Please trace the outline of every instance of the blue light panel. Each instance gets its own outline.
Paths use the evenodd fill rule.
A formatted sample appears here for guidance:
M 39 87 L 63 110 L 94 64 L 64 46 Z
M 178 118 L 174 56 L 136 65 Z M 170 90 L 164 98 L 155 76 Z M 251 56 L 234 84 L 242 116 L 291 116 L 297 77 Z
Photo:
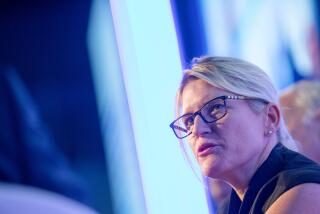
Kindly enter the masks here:
M 174 119 L 174 95 L 181 77 L 181 70 L 178 46 L 170 5 L 168 1 L 148 1 L 138 0 L 132 1 L 110 0 L 121 65 L 132 123 L 142 180 L 144 195 L 148 213 L 154 214 L 175 213 L 193 214 L 198 213 L 208 213 L 208 209 L 203 186 L 197 179 L 183 159 L 178 143 L 168 125 Z

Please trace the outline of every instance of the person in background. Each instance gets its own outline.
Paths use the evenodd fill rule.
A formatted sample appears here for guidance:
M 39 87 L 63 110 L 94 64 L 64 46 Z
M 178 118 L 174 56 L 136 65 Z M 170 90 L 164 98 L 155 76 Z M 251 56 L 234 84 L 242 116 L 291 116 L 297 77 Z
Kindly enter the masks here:
M 284 116 L 284 120 L 289 131 L 293 137 L 297 142 L 300 148 L 300 152 L 309 158 L 318 163 L 320 163 L 320 80 L 303 80 L 294 84 L 285 90 L 282 94 L 280 98 L 280 102 L 283 109 Z
M 70 166 L 63 154 L 58 148 L 49 133 L 44 123 L 41 118 L 36 106 L 22 80 L 12 67 L 0 66 L 0 156 L 0 182 L 28 185 L 59 193 L 70 198 L 74 199 L 87 205 L 92 206 L 91 196 L 84 181 L 72 171 Z
M 295 149 L 295 144 L 285 126 L 280 110 L 277 92 L 270 79 L 260 68 L 248 62 L 239 59 L 224 57 L 204 57 L 195 59 L 190 69 L 185 70 L 177 96 L 177 117 L 170 125 L 174 133 L 179 140 L 184 152 L 190 148 L 193 154 L 190 158 L 194 158 L 201 170 L 202 175 L 209 178 L 222 180 L 232 187 L 228 213 L 318 213 L 320 206 L 318 199 L 320 195 L 320 166 L 311 160 L 298 153 L 286 148 L 283 144 Z

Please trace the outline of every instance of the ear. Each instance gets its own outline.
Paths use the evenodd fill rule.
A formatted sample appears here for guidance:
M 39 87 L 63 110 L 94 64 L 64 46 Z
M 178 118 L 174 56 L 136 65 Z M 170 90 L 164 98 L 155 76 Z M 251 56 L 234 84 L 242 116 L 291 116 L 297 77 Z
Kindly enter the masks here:
M 266 112 L 265 127 L 265 133 L 273 133 L 277 131 L 279 127 L 280 119 L 280 111 L 278 106 L 272 103 L 269 103 L 266 108 Z

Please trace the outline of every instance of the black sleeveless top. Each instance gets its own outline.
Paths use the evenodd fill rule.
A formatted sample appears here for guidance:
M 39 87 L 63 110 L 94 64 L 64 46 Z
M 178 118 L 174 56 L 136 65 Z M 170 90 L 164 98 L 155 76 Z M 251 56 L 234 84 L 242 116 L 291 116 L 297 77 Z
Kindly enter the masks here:
M 298 153 L 288 149 L 279 143 L 274 148 L 265 162 L 261 165 L 253 176 L 250 182 L 242 203 L 235 191 L 232 191 L 230 198 L 229 210 L 228 214 L 254 214 L 265 213 L 268 208 L 277 200 L 280 195 L 295 186 L 305 183 L 320 183 L 320 165 Z

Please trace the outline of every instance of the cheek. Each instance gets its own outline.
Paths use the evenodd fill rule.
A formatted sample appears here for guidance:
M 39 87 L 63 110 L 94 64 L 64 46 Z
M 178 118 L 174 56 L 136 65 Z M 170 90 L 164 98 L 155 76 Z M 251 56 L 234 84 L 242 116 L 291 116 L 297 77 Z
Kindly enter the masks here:
M 195 146 L 196 144 L 195 139 L 192 134 L 188 136 L 186 140 L 187 141 L 186 144 L 192 151 L 194 155 L 195 153 L 196 148 Z
M 250 120 L 250 118 L 248 118 L 244 121 L 240 120 L 227 121 L 222 125 L 220 130 L 221 136 L 224 140 L 228 151 L 234 153 L 233 155 L 236 159 L 237 155 L 244 154 L 248 153 L 248 147 L 254 147 L 255 144 L 261 140 L 263 136 L 263 132 L 261 130 L 261 124 L 253 122 L 256 120 Z M 249 122 L 252 121 L 251 123 Z
M 237 122 L 236 120 L 232 120 L 232 118 L 229 118 L 228 115 L 227 116 L 221 119 L 216 125 L 212 127 L 212 130 L 221 138 L 228 142 L 230 140 L 234 140 L 238 138 L 242 133 L 241 126 L 242 128 L 242 124 Z

